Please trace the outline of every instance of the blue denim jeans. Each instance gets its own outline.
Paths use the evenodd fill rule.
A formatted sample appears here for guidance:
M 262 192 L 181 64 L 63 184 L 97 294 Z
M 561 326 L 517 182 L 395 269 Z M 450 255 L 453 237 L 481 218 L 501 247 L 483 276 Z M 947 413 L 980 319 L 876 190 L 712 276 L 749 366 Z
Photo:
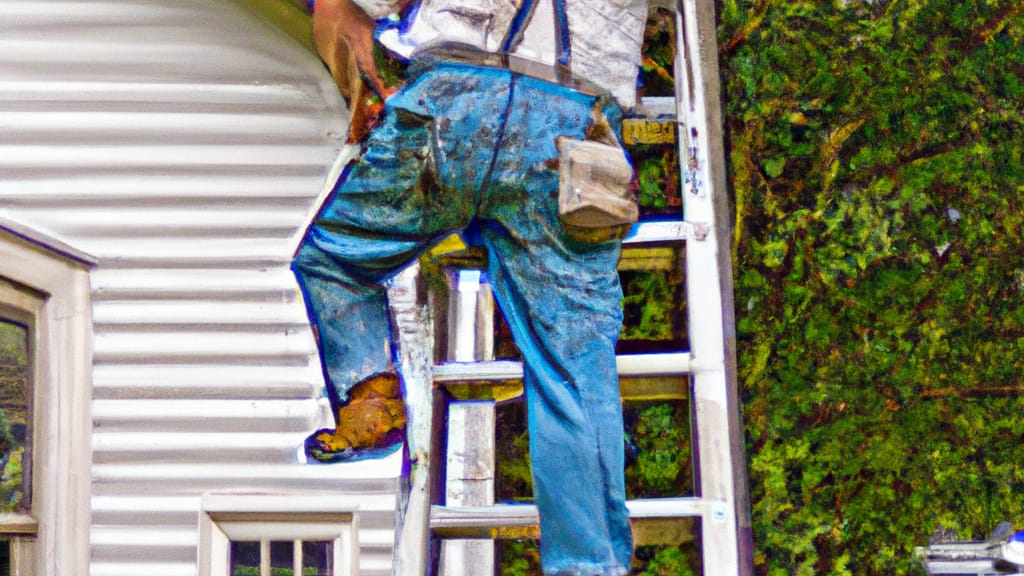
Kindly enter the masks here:
M 301 246 L 293 265 L 304 291 L 311 318 L 318 330 L 323 365 L 333 403 L 344 403 L 349 387 L 368 375 L 391 369 L 389 313 L 381 283 L 418 256 L 424 248 L 455 230 L 472 230 L 467 240 L 485 246 L 489 254 L 488 276 L 525 361 L 525 384 L 535 497 L 540 512 L 542 565 L 547 574 L 614 575 L 627 573 L 633 548 L 624 493 L 622 412 L 614 350 L 621 325 L 621 291 L 616 267 L 620 252 L 619 241 L 584 243 L 565 236 L 558 218 L 557 136 L 582 139 L 596 106 L 618 130 L 621 113 L 613 103 L 561 86 L 498 69 L 446 62 L 427 68 L 387 101 L 382 123 L 372 131 L 361 157 L 346 169 Z

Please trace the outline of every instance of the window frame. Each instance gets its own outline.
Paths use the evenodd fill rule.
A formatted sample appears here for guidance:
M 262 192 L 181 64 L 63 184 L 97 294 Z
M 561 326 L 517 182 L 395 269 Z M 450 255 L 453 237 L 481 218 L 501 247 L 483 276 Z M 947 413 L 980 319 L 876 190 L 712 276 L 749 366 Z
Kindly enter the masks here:
M 48 575 L 88 573 L 90 552 L 89 541 L 91 482 L 92 329 L 89 272 L 96 259 L 57 240 L 0 216 L 0 315 L 28 328 L 32 392 L 30 396 L 32 423 L 25 449 L 32 449 L 30 478 L 31 513 L 0 515 L 4 534 L 11 536 L 11 573 Z
M 319 494 L 306 492 L 291 494 L 203 494 L 199 519 L 199 576 L 228 576 L 230 567 L 230 545 L 232 541 L 272 540 L 277 541 L 332 541 L 334 546 L 334 576 L 355 576 L 359 574 L 359 518 L 357 505 L 335 503 L 331 494 Z
M 4 278 L 0 277 L 0 322 L 21 327 L 26 331 L 26 353 L 29 367 L 28 380 L 28 389 L 25 396 L 28 419 L 24 443 L 24 453 L 22 465 L 22 503 L 28 502 L 31 506 L 33 492 L 32 475 L 35 422 L 35 399 L 34 370 L 36 365 L 35 358 L 36 353 L 34 349 L 35 315 L 27 313 L 23 308 L 12 306 L 6 303 L 21 295 L 19 288 L 8 283 Z M 30 514 L 18 513 L 0 513 L 0 536 L 11 534 L 34 535 L 38 527 L 36 520 Z M 35 302 L 30 295 L 28 300 Z

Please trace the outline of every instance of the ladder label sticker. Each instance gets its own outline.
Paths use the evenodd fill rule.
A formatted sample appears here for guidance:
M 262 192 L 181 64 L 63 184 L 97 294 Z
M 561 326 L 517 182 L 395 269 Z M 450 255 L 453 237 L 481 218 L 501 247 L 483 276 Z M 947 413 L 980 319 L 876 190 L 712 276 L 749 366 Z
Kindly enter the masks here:
M 682 240 L 691 238 L 700 241 L 705 240 L 710 231 L 709 225 L 698 223 L 671 221 L 664 221 L 662 222 L 645 222 L 637 226 L 625 240 L 627 242 L 648 242 Z
M 723 502 L 717 502 L 712 505 L 711 516 L 712 522 L 716 524 L 723 524 L 726 522 L 728 515 L 728 510 L 726 504 Z
M 629 118 L 623 120 L 623 140 L 627 145 L 642 144 L 671 144 L 676 142 L 676 124 L 674 120 L 655 120 L 643 118 Z

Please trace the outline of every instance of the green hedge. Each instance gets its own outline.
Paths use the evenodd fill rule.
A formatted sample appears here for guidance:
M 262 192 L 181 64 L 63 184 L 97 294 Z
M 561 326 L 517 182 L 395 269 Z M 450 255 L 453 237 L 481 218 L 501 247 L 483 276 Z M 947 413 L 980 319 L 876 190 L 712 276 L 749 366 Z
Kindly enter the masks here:
M 739 372 L 747 435 L 758 574 L 923 574 L 911 554 L 939 524 L 959 530 L 960 537 L 983 537 L 1002 519 L 1024 527 L 1024 181 L 1024 3 L 1019 1 L 899 0 L 886 1 L 720 0 L 721 59 L 734 213 Z

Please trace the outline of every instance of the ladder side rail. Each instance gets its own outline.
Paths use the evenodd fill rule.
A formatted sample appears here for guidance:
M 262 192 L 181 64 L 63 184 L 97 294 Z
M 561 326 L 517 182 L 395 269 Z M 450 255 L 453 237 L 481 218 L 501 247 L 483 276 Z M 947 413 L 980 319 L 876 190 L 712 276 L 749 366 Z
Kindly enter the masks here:
M 489 506 L 494 504 L 496 460 L 495 445 L 496 403 L 492 400 L 477 400 L 450 402 L 445 399 L 437 399 L 438 407 L 447 406 L 446 411 L 437 414 L 438 422 L 445 422 L 444 446 L 438 450 L 433 475 L 438 481 L 436 495 L 443 498 L 446 506 Z M 450 308 L 455 329 L 449 336 L 449 348 L 455 361 L 472 363 L 493 360 L 494 301 L 489 284 L 484 281 L 479 270 L 467 269 L 456 272 L 450 288 L 454 305 Z M 436 574 L 443 576 L 458 576 L 464 574 L 494 574 L 495 546 L 493 541 L 446 540 L 441 543 Z
M 741 529 L 749 530 L 749 510 L 735 373 L 735 336 L 732 294 L 731 262 L 728 253 L 719 250 L 718 238 L 728 239 L 728 203 L 724 195 L 725 184 L 713 9 L 711 0 L 677 0 L 677 121 L 685 121 L 679 142 L 685 182 L 691 194 L 683 193 L 686 221 L 675 224 L 669 235 L 689 238 L 687 253 L 687 293 L 691 329 L 691 352 L 685 355 L 687 369 L 692 369 L 693 429 L 698 509 L 694 509 L 703 524 L 704 574 L 752 574 L 751 546 L 738 542 Z M 443 424 L 443 415 L 435 405 L 436 424 Z M 438 467 L 443 467 L 443 450 L 436 453 Z M 443 493 L 439 485 L 432 499 L 435 503 Z M 480 518 L 493 527 L 498 518 Z
M 684 172 L 684 210 L 687 221 L 706 223 L 709 233 L 704 240 L 687 243 L 687 292 L 691 350 L 693 365 L 692 390 L 696 462 L 696 484 L 700 496 L 712 502 L 712 513 L 703 518 L 704 570 L 706 574 L 735 574 L 745 576 L 754 574 L 743 431 L 741 423 L 735 364 L 735 320 L 730 252 L 718 243 L 730 239 L 716 37 L 714 0 L 678 0 L 676 20 L 677 49 L 676 66 L 678 117 L 682 122 L 679 139 L 681 168 Z
M 430 550 L 429 512 L 436 493 L 431 476 L 431 459 L 439 454 L 432 446 L 434 425 L 436 414 L 433 384 L 433 323 L 423 297 L 418 264 L 414 265 L 393 277 L 388 288 L 388 300 L 398 347 L 398 360 L 405 386 L 404 395 L 408 417 L 407 428 L 407 447 L 409 454 L 409 471 L 400 480 L 396 510 L 395 541 L 392 574 L 397 575 L 421 575 L 426 573 Z

